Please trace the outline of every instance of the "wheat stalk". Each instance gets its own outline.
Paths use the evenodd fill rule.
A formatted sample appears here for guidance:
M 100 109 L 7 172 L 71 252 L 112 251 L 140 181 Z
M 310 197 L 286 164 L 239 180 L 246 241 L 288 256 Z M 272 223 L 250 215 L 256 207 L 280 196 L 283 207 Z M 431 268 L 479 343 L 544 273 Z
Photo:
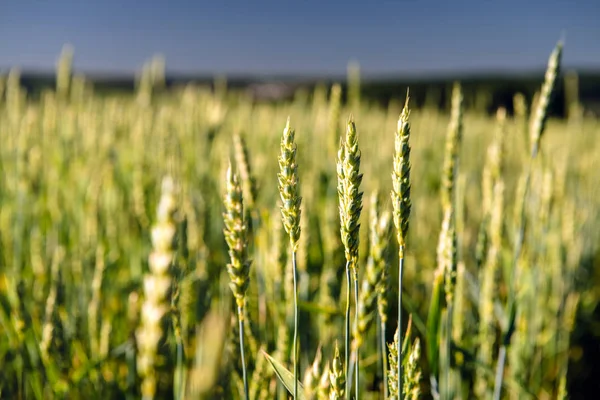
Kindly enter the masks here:
M 249 400 L 249 394 L 245 359 L 244 344 L 244 322 L 245 316 L 244 309 L 246 301 L 246 294 L 249 284 L 249 275 L 250 263 L 247 257 L 247 226 L 244 218 L 243 199 L 242 191 L 238 177 L 232 170 L 231 163 L 227 169 L 226 186 L 224 200 L 225 211 L 223 214 L 224 226 L 224 234 L 229 250 L 230 263 L 226 266 L 230 279 L 230 287 L 236 300 L 239 328 L 240 351 L 242 366 L 245 399 Z
M 391 195 L 393 210 L 393 218 L 396 229 L 399 248 L 398 293 L 398 328 L 400 337 L 398 341 L 397 356 L 397 387 L 402 388 L 402 349 L 400 348 L 402 323 L 402 287 L 404 264 L 404 255 L 409 223 L 410 212 L 412 206 L 410 196 L 411 187 L 410 178 L 411 165 L 410 162 L 410 127 L 409 118 L 410 114 L 408 106 L 409 98 L 407 93 L 406 101 L 398 122 L 398 125 L 395 137 L 395 150 L 393 160 L 393 167 L 392 178 L 393 188 Z
M 503 344 L 500 349 L 497 364 L 493 400 L 499 400 L 501 396 L 507 347 L 510 343 L 516 317 L 516 308 L 515 279 L 518 261 L 521 255 L 525 232 L 525 205 L 530 185 L 532 165 L 538 154 L 542 135 L 545 128 L 549 104 L 553 94 L 556 80 L 560 70 L 563 42 L 559 42 L 552 52 L 549 59 L 545 77 L 530 128 L 531 152 L 526 174 L 523 191 L 521 199 L 517 198 L 521 207 L 515 208 L 519 214 L 515 241 L 511 275 L 512 280 L 509 289 L 507 308 L 509 319 L 503 336 Z
M 355 304 L 358 304 L 358 259 L 360 219 L 362 208 L 362 202 L 363 192 L 359 192 L 363 176 L 360 171 L 361 154 L 358 145 L 358 136 L 353 118 L 351 116 L 347 124 L 345 140 L 340 143 L 340 149 L 338 153 L 337 171 L 338 177 L 338 190 L 341 239 L 345 249 L 347 286 L 346 299 L 345 352 L 345 375 L 349 377 L 350 365 L 350 304 L 351 278 L 354 283 Z M 356 371 L 355 380 L 356 394 L 358 398 L 359 370 L 358 349 L 355 349 Z M 346 393 L 350 393 L 349 386 Z M 356 318 L 358 320 L 358 307 Z
M 279 187 L 279 191 L 282 203 L 281 212 L 284 227 L 289 236 L 292 255 L 292 264 L 294 303 L 294 327 L 293 346 L 294 374 L 294 398 L 297 398 L 299 373 L 298 372 L 299 365 L 298 360 L 298 304 L 297 273 L 296 258 L 301 230 L 300 223 L 301 209 L 300 211 L 301 198 L 299 194 L 299 182 L 296 159 L 296 145 L 294 141 L 295 132 L 290 126 L 289 117 L 282 135 L 279 160 L 279 173 L 278 177 Z

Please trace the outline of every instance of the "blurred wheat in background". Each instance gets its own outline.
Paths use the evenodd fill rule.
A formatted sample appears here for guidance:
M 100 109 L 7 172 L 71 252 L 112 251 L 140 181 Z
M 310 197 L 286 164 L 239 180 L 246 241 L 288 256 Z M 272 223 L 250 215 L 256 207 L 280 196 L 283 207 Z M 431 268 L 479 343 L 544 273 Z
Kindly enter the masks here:
M 450 89 L 450 111 L 407 101 L 402 93 L 384 106 L 361 95 L 359 66 L 351 63 L 348 83 L 298 90 L 290 101 L 260 102 L 244 91 L 229 89 L 222 78 L 209 86 L 166 86 L 164 59 L 146 65 L 134 93 L 96 93 L 89 81 L 72 72 L 73 49 L 65 48 L 57 68 L 56 88 L 32 97 L 20 84 L 19 71 L 13 70 L 0 78 L 0 398 L 78 398 L 273 399 L 346 399 L 541 399 L 568 398 L 570 367 L 583 357 L 583 348 L 571 339 L 588 331 L 599 300 L 600 122 L 577 102 L 577 76 L 566 75 L 568 119 L 551 119 L 548 109 L 561 82 L 561 43 L 551 54 L 546 75 L 531 105 L 517 92 L 513 103 L 490 115 L 468 102 L 459 82 Z

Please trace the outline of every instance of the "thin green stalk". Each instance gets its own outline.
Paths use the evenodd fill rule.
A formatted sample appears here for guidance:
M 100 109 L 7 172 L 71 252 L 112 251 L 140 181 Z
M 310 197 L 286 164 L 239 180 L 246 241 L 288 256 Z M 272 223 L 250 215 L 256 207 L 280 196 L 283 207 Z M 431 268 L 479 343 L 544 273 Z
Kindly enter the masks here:
M 238 310 L 239 335 L 240 347 L 240 351 L 242 367 L 243 381 L 244 388 L 245 400 L 249 400 L 249 392 L 248 387 L 246 365 L 245 361 L 244 340 L 244 324 L 243 322 L 244 318 L 242 306 L 238 306 L 237 310 Z
M 439 349 L 439 361 L 438 359 L 439 367 L 439 376 L 438 387 L 439 391 L 437 395 L 440 400 L 447 400 L 451 399 L 449 392 L 448 376 L 447 372 L 450 367 L 450 355 L 448 352 L 449 346 L 447 342 L 448 337 L 446 331 L 448 327 L 448 308 L 444 308 L 441 312 L 440 322 Z
M 382 356 L 383 379 L 384 383 L 384 400 L 386 400 L 389 396 L 389 390 L 387 377 L 388 371 L 386 344 L 386 323 L 382 320 L 380 323 L 381 328 L 380 329 L 380 336 Z
M 292 251 L 292 261 L 293 275 L 294 297 L 294 327 L 293 346 L 294 358 L 293 356 L 294 368 L 294 399 L 297 399 L 298 387 L 298 342 L 297 338 L 298 334 L 298 307 L 297 282 L 296 251 Z
M 408 230 L 411 207 L 410 193 L 411 189 L 410 180 L 410 147 L 409 143 L 410 133 L 409 112 L 408 105 L 409 97 L 407 92 L 406 101 L 398 121 L 397 130 L 395 136 L 395 150 L 393 160 L 393 170 L 392 175 L 393 189 L 391 193 L 391 197 L 393 204 L 393 216 L 394 222 L 397 232 L 397 239 L 399 247 L 398 294 L 398 335 L 397 350 L 398 394 L 399 399 L 403 399 L 402 388 L 402 334 L 402 286 L 404 263 L 404 257 L 405 247 Z
M 398 391 L 399 399 L 402 400 L 403 398 L 402 387 L 403 389 L 402 362 L 402 341 L 403 343 L 402 334 L 402 283 L 403 279 L 404 259 L 404 246 L 402 245 L 400 246 L 399 273 L 398 298 L 398 331 L 397 354 L 398 378 Z
M 454 398 L 453 388 L 451 386 L 451 373 L 452 375 L 451 360 L 452 355 L 451 351 L 452 331 L 453 304 L 454 303 L 449 303 L 447 307 L 446 324 L 446 355 L 446 366 L 445 370 L 446 376 L 446 395 L 448 399 Z
M 294 308 L 294 334 L 293 341 L 294 363 L 294 398 L 297 399 L 298 364 L 297 360 L 298 354 L 298 310 L 296 253 L 298 248 L 301 230 L 300 222 L 301 210 L 300 211 L 301 198 L 299 194 L 299 184 L 296 160 L 296 145 L 294 141 L 295 132 L 290 126 L 290 120 L 288 119 L 282 136 L 281 145 L 281 154 L 279 158 L 280 173 L 278 175 L 280 195 L 282 201 L 281 212 L 284 227 L 289 236 L 292 255 L 292 261 Z
M 184 377 L 184 369 L 183 344 L 182 340 L 178 340 L 176 347 L 176 365 L 177 365 L 175 373 L 176 381 L 176 393 L 175 397 L 177 400 L 181 400 L 185 398 Z
M 359 189 L 363 175 L 359 172 L 361 155 L 358 145 L 358 136 L 353 118 L 351 116 L 347 124 L 346 139 L 340 143 L 337 166 L 340 221 L 340 236 L 345 248 L 347 284 L 345 355 L 346 374 L 350 373 L 350 293 L 351 289 L 350 276 L 350 269 L 352 269 L 354 278 L 357 279 L 357 267 L 359 242 L 360 216 L 362 209 L 362 199 L 363 193 Z M 346 389 L 349 397 L 351 386 L 351 378 L 347 375 Z
M 345 324 L 345 376 L 348 376 L 349 371 L 350 359 L 349 355 L 350 343 L 350 315 L 351 287 L 350 264 L 347 260 L 346 265 L 346 276 L 347 280 L 346 301 Z M 350 394 L 350 386 L 349 382 L 346 382 L 346 393 Z
M 500 399 L 501 393 L 501 389 L 503 382 L 504 368 L 506 357 L 507 346 L 503 345 L 500 349 L 498 357 L 498 361 L 495 379 L 494 395 L 493 396 L 494 399 Z
M 360 357 L 359 349 L 358 344 L 354 350 L 355 352 L 356 373 L 355 376 L 355 396 L 356 400 L 360 399 L 359 398 L 359 355 Z M 354 284 L 355 304 L 356 308 L 355 309 L 355 323 L 358 324 L 359 318 L 359 310 L 358 303 L 359 305 L 358 296 L 358 274 L 355 268 L 354 270 Z

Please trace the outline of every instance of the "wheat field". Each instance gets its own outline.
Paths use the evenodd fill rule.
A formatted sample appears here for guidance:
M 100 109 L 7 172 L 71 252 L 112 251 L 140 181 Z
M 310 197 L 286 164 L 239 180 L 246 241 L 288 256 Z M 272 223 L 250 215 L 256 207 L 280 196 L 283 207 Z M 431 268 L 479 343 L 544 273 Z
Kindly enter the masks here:
M 166 87 L 159 70 L 147 67 L 134 94 L 97 94 L 83 76 L 73 75 L 68 52 L 58 66 L 56 88 L 31 98 L 20 84 L 17 69 L 0 78 L 0 398 L 14 399 L 85 398 L 164 399 L 333 399 L 569 399 L 570 365 L 584 350 L 570 341 L 574 331 L 584 329 L 600 299 L 598 276 L 600 191 L 600 120 L 578 108 L 565 119 L 548 118 L 546 109 L 560 75 L 560 48 L 552 53 L 546 76 L 539 76 L 540 92 L 532 102 L 515 92 L 514 114 L 502 109 L 492 116 L 464 107 L 459 82 L 452 88 L 452 110 L 413 106 L 404 92 L 384 107 L 361 97 L 358 73 L 352 72 L 347 89 L 336 84 L 299 93 L 291 101 L 259 102 L 225 85 Z

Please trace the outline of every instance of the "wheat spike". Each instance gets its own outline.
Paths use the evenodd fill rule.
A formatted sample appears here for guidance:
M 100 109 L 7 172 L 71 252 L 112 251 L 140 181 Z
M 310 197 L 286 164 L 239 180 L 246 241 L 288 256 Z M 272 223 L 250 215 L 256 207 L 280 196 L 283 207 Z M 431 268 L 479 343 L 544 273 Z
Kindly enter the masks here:
M 462 139 L 463 121 L 463 97 L 460 84 L 455 83 L 452 93 L 452 106 L 451 117 L 446 140 L 445 156 L 444 160 L 442 178 L 442 189 L 441 193 L 442 205 L 444 210 L 450 207 L 453 202 L 455 189 L 455 181 L 457 173 L 458 154 L 460 145 Z
M 360 226 L 359 222 L 362 209 L 362 202 L 363 192 L 359 191 L 363 176 L 360 172 L 361 153 L 358 147 L 358 136 L 355 124 L 351 116 L 347 124 L 345 141 L 342 142 L 338 154 L 337 172 L 338 174 L 338 189 L 340 220 L 340 229 L 342 242 L 344 246 L 346 259 L 352 269 L 357 268 L 359 241 L 359 230 Z
M 342 362 L 338 346 L 336 341 L 334 352 L 334 357 L 332 362 L 332 366 L 329 375 L 330 385 L 329 400 L 340 400 L 345 399 L 345 393 L 346 379 L 344 371 L 344 366 Z
M 299 194 L 299 183 L 296 160 L 296 145 L 294 142 L 295 132 L 290 126 L 290 119 L 288 118 L 282 137 L 280 146 L 281 152 L 278 162 L 280 171 L 278 175 L 279 191 L 282 203 L 281 210 L 284 227 L 289 236 L 293 252 L 297 251 L 300 234 L 301 198 Z
M 246 299 L 246 294 L 249 284 L 249 275 L 250 263 L 247 257 L 247 226 L 244 218 L 243 203 L 243 195 L 238 176 L 234 173 L 230 164 L 227 171 L 226 186 L 226 192 L 224 198 L 225 211 L 223 214 L 224 226 L 224 234 L 229 250 L 230 262 L 227 266 L 227 270 L 231 281 L 230 286 L 239 308 L 243 310 Z
M 170 308 L 168 297 L 172 283 L 170 273 L 174 259 L 176 226 L 173 217 L 176 210 L 175 185 L 171 177 L 166 177 L 162 183 L 162 193 L 157 209 L 156 222 L 152 229 L 152 240 L 153 250 L 149 257 L 149 272 L 144 278 L 144 301 L 141 308 L 141 324 L 137 332 L 138 357 L 137 361 L 138 373 L 142 378 L 141 391 L 143 399 L 153 399 L 156 393 L 157 378 L 155 370 L 158 354 L 158 345 L 163 335 L 161 323 L 163 318 Z

